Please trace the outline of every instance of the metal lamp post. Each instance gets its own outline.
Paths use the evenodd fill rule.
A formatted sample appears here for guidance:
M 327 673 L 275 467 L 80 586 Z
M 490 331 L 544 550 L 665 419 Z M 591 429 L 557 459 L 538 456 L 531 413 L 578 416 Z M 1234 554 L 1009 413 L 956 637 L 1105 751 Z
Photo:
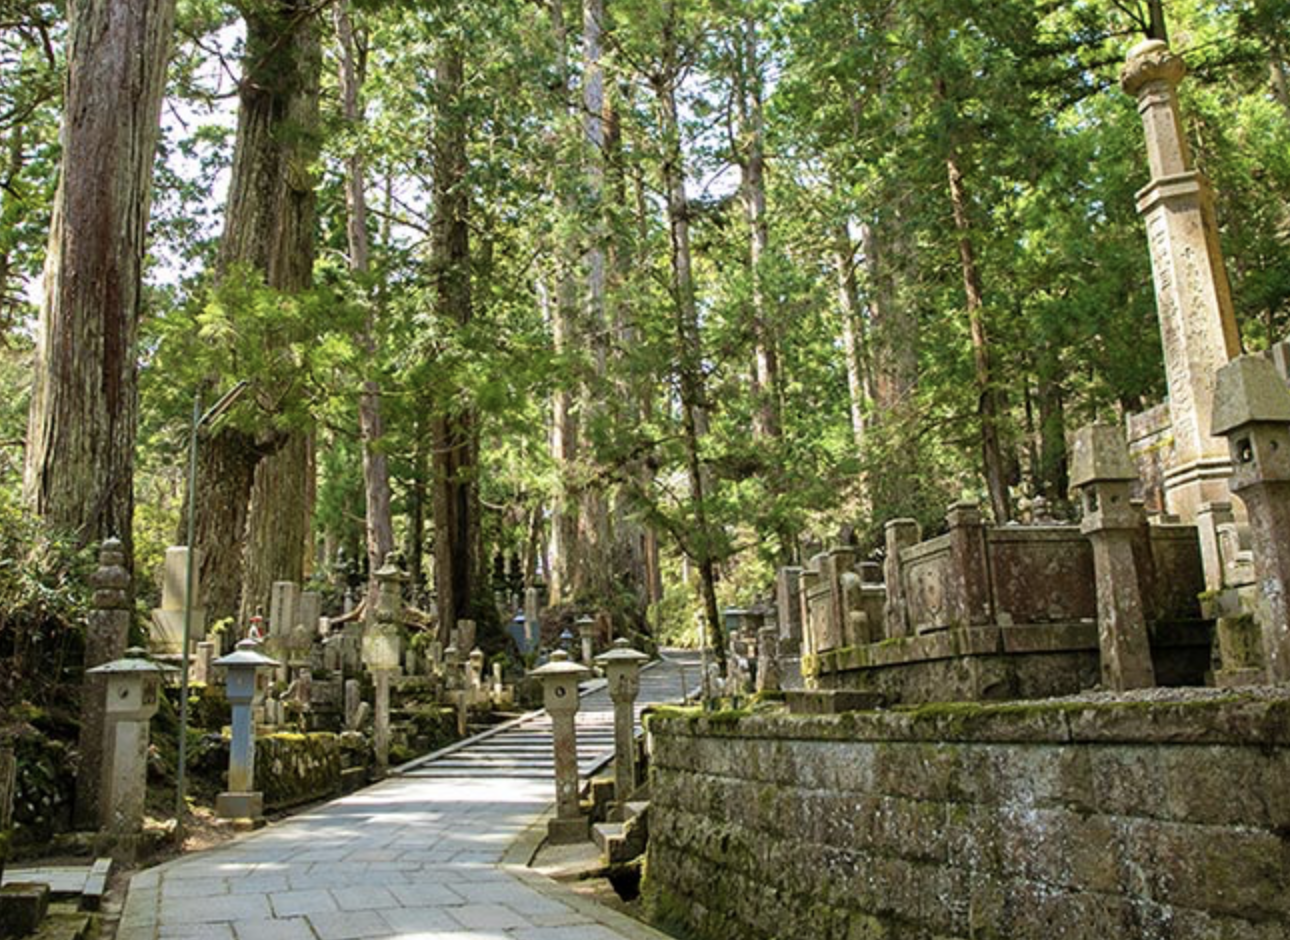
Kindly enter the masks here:
M 188 724 L 189 649 L 193 609 L 192 589 L 195 576 L 195 497 L 199 432 L 204 427 L 210 426 L 229 410 L 250 384 L 242 379 L 212 405 L 207 411 L 202 412 L 200 391 L 195 397 L 192 423 L 190 431 L 187 491 L 187 552 L 181 659 L 179 726 L 176 787 L 176 820 L 181 839 L 184 824 L 186 779 L 186 739 Z

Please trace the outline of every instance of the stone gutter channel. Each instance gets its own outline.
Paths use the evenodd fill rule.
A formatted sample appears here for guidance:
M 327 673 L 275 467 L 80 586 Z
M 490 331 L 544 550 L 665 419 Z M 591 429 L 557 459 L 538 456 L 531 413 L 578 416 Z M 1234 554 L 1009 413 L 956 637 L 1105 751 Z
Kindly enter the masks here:
M 585 898 L 526 867 L 540 845 L 554 796 L 548 718 L 535 711 L 395 769 L 387 780 L 216 847 L 137 873 L 131 881 L 116 935 L 119 940 L 546 940 L 666 940 L 665 934 Z M 612 713 L 603 679 L 582 687 L 579 731 L 581 775 L 588 777 L 612 759 Z M 641 704 L 682 698 L 678 665 L 666 659 L 642 673 Z

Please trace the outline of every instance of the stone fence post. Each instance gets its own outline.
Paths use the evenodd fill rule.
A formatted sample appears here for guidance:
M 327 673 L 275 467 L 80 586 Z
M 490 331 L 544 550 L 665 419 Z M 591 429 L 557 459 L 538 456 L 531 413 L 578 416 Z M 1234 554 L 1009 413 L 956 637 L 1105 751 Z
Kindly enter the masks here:
M 901 551 L 918 543 L 921 537 L 920 527 L 914 519 L 901 518 L 888 521 L 885 527 L 885 541 L 884 580 L 886 587 L 886 598 L 885 613 L 887 638 L 905 637 L 910 631 L 900 556 Z
M 1091 425 L 1080 428 L 1075 437 L 1070 481 L 1084 503 L 1081 530 L 1092 543 L 1098 611 L 1098 631 L 1103 684 L 1109 689 L 1120 690 L 1152 686 L 1155 680 L 1138 568 L 1134 554 L 1134 542 L 1142 530 L 1142 512 L 1130 499 L 1132 484 L 1137 477 L 1119 428 L 1109 425 Z
M 978 504 L 972 501 L 961 501 L 952 505 L 947 512 L 950 545 L 952 578 L 948 600 L 951 623 L 958 627 L 978 626 L 990 623 L 992 619 L 988 564 L 985 537 L 985 528 Z

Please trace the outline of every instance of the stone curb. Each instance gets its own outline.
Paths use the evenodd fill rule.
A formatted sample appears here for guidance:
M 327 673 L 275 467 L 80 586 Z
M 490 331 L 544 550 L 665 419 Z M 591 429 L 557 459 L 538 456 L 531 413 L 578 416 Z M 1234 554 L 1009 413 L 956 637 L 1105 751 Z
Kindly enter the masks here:
M 530 826 L 507 850 L 497 867 L 540 894 L 571 907 L 597 924 L 615 932 L 628 940 L 676 940 L 672 936 L 622 913 L 609 908 L 581 895 L 557 881 L 530 869 L 530 865 L 544 841 L 547 822 L 554 815 L 554 803 L 534 820 Z

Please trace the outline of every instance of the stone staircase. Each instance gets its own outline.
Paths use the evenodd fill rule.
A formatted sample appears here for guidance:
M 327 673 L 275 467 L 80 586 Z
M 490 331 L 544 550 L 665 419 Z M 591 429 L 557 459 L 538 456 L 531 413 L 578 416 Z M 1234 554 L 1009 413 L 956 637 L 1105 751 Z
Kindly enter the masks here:
M 601 852 L 607 865 L 611 866 L 629 863 L 644 854 L 648 837 L 648 816 L 649 802 L 645 800 L 634 800 L 625 803 L 623 821 L 608 821 L 595 824 L 592 828 L 593 840 Z
M 545 712 L 533 712 L 397 768 L 392 773 L 413 778 L 470 778 L 533 779 L 554 780 L 552 724 Z M 612 779 L 598 775 L 611 763 L 613 755 L 613 711 L 604 680 L 597 679 L 582 683 L 580 708 L 576 720 L 580 778 L 586 781 L 587 807 L 594 819 L 603 819 L 614 803 Z M 700 677 L 697 654 L 671 653 L 642 672 L 636 711 L 638 723 L 642 711 L 651 704 L 680 701 L 697 686 Z M 593 827 L 593 838 L 609 866 L 624 865 L 643 854 L 648 832 L 648 801 L 643 799 L 627 802 L 623 820 L 597 822 Z

